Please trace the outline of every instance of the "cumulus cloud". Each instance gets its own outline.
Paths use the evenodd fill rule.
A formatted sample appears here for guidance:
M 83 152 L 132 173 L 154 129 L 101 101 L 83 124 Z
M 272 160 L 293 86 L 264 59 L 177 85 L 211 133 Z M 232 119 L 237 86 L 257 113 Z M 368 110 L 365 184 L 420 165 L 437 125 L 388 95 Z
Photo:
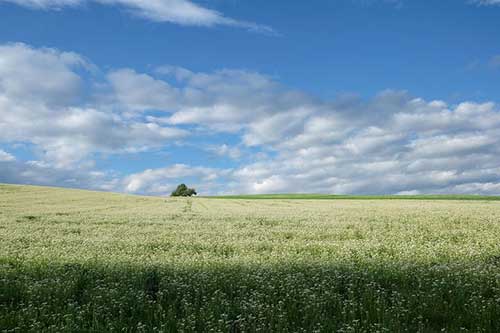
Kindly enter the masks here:
M 242 151 L 237 147 L 233 147 L 229 145 L 225 144 L 221 144 L 223 145 L 212 145 L 207 147 L 206 150 L 209 152 L 221 157 L 226 156 L 234 160 L 238 160 L 242 155 Z
M 157 80 L 150 76 L 145 74 L 140 74 L 131 69 L 122 69 L 113 71 L 108 74 L 108 79 L 114 93 L 113 95 L 117 102 L 122 105 L 133 111 L 142 111 L 154 109 L 165 110 L 175 110 L 178 106 L 179 94 L 178 89 L 172 87 L 166 82 Z
M 260 33 L 275 34 L 274 30 L 267 26 L 258 24 L 251 22 L 241 21 L 226 17 L 217 11 L 200 6 L 191 1 L 185 0 L 0 0 L 0 1 L 7 2 L 34 9 L 55 10 L 59 10 L 65 7 L 75 7 L 84 5 L 92 2 L 107 5 L 115 5 L 123 7 L 135 15 L 156 22 L 166 22 L 194 26 L 205 26 L 209 27 L 217 25 L 223 25 L 239 27 Z
M 188 133 L 184 130 L 126 116 L 119 112 L 114 112 L 105 105 L 88 105 L 88 100 L 78 101 L 85 98 L 82 87 L 83 80 L 74 68 L 86 64 L 80 56 L 51 49 L 35 49 L 23 44 L 9 44 L 0 47 L 0 142 L 28 142 L 35 145 L 44 158 L 58 166 L 69 167 L 97 152 L 110 153 L 140 151 L 164 145 L 170 141 L 184 136 Z
M 321 105 L 311 97 L 301 92 L 287 89 L 275 81 L 270 77 L 253 72 L 238 70 L 229 70 L 225 69 L 211 73 L 184 73 L 182 82 L 184 85 L 182 106 L 168 119 L 171 124 L 181 124 L 200 123 L 216 131 L 229 132 L 236 132 L 254 126 L 253 130 L 248 131 L 245 140 L 253 146 L 275 140 L 279 133 L 290 134 L 302 126 L 298 122 L 300 117 L 313 112 L 312 107 L 316 108 Z M 263 137 L 262 127 L 274 127 L 275 135 Z M 260 126 L 255 122 L 261 121 Z
M 55 185 L 63 187 L 90 189 L 108 191 L 118 190 L 120 185 L 118 177 L 110 172 L 96 171 L 84 166 L 72 168 L 59 168 L 41 161 L 29 161 L 9 160 L 8 162 L 0 163 L 0 183 L 27 184 L 31 184 L 53 186 Z
M 259 193 L 282 192 L 359 193 L 469 193 L 500 194 L 500 107 L 492 102 L 483 103 L 467 102 L 451 106 L 443 101 L 427 101 L 404 91 L 386 90 L 369 99 L 344 95 L 331 100 L 325 100 L 285 87 L 274 78 L 254 72 L 227 69 L 208 73 L 199 73 L 173 66 L 165 66 L 150 73 L 139 73 L 132 69 L 115 69 L 96 79 L 90 71 L 85 75 L 79 72 L 89 67 L 89 61 L 78 55 L 50 49 L 34 49 L 20 43 L 0 46 L 0 143 L 22 142 L 31 144 L 41 158 L 30 164 L 12 160 L 3 162 L 3 177 L 22 182 L 33 181 L 56 184 L 67 184 L 66 180 L 74 179 L 75 186 L 112 189 L 134 193 L 168 194 L 181 180 L 196 185 L 201 193 Z M 204 165 L 190 166 L 174 159 L 171 165 L 123 176 L 95 170 L 92 162 L 96 153 L 112 154 L 145 151 L 164 146 L 181 139 L 192 147 L 215 154 L 221 158 L 231 158 L 237 166 L 232 169 L 220 169 Z M 213 135 L 230 136 L 234 146 L 202 144 L 203 140 Z M 96 90 L 90 95 L 82 93 L 89 88 Z
M 494 103 L 464 103 L 451 107 L 441 101 L 424 101 L 399 92 L 385 92 L 368 102 L 354 102 L 344 107 L 350 109 L 355 105 L 361 112 L 352 115 L 340 109 L 323 110 L 323 103 L 307 116 L 291 114 L 305 123 L 290 137 L 284 135 L 270 143 L 261 144 L 276 153 L 271 157 L 265 157 L 256 162 L 242 165 L 225 173 L 225 182 L 210 190 L 221 193 L 256 193 L 301 192 L 375 194 L 398 193 L 470 193 L 497 194 L 500 183 L 500 113 Z M 384 113 L 384 122 L 373 121 L 378 115 L 369 113 L 388 103 L 395 103 L 392 113 Z M 241 133 L 243 145 L 245 133 L 253 131 L 251 124 Z M 149 170 L 148 174 L 155 175 L 157 170 Z M 165 169 L 159 169 L 157 173 L 164 174 Z M 273 128 L 269 126 L 268 131 L 273 132 Z M 259 116 L 254 119 L 259 124 Z M 156 178 L 154 183 L 162 181 Z M 212 126 L 211 121 L 206 124 Z
M 15 157 L 11 154 L 0 149 L 0 162 L 8 162 L 15 161 Z
M 149 169 L 142 172 L 130 175 L 123 180 L 123 187 L 126 192 L 135 193 L 140 193 L 162 195 L 172 192 L 179 183 L 185 179 L 191 180 L 190 184 L 194 185 L 198 192 L 205 193 L 213 193 L 219 187 L 224 185 L 216 183 L 229 171 L 203 167 L 194 167 L 182 164 L 177 164 L 169 167 L 157 169 Z
M 78 98 L 78 91 L 81 85 L 81 78 L 73 71 L 78 67 L 88 68 L 91 66 L 83 57 L 71 52 L 61 52 L 51 49 L 41 49 L 37 50 L 29 47 L 23 44 L 10 44 L 6 45 L 0 45 L 0 90 L 4 96 L 14 99 L 23 99 L 28 95 L 32 101 L 40 101 L 46 104 L 54 105 L 72 103 Z
M 449 109 L 444 102 L 426 102 L 420 99 L 408 99 L 398 112 L 384 116 L 385 123 L 374 126 L 356 125 L 338 130 L 333 125 L 325 131 L 341 133 L 331 139 L 323 139 L 324 132 L 308 133 L 309 140 L 296 142 L 292 145 L 286 143 L 274 144 L 278 154 L 275 158 L 245 166 L 234 173 L 239 187 L 236 191 L 257 193 L 276 192 L 273 187 L 265 184 L 276 184 L 280 191 L 295 192 L 305 189 L 309 192 L 342 193 L 397 193 L 406 191 L 418 191 L 422 193 L 490 193 L 500 181 L 500 135 L 500 113 L 493 103 L 480 104 L 464 103 Z M 352 124 L 364 124 L 359 119 Z M 299 137 L 305 136 L 306 129 Z

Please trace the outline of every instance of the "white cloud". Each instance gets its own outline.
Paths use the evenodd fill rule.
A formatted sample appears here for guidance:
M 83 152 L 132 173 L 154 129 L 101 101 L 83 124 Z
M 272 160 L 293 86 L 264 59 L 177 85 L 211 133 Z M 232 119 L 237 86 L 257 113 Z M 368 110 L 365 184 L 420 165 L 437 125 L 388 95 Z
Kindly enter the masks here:
M 469 134 L 465 135 L 447 135 L 427 137 L 414 140 L 410 143 L 411 151 L 412 155 L 416 156 L 431 157 L 438 157 L 453 156 L 483 151 L 493 147 L 497 143 L 498 137 L 482 134 Z
M 221 144 L 223 145 L 212 145 L 207 147 L 206 150 L 218 156 L 225 157 L 223 156 L 227 156 L 230 158 L 234 160 L 238 160 L 242 155 L 242 154 L 241 150 L 237 147 L 233 147 L 226 144 Z
M 493 194 L 500 183 L 500 111 L 494 103 L 463 103 L 449 109 L 446 103 L 437 101 L 427 102 L 408 97 L 404 103 L 387 95 L 388 100 L 397 102 L 399 111 L 384 116 L 385 122 L 376 126 L 366 126 L 377 122 L 372 120 L 373 115 L 365 111 L 350 115 L 340 110 L 333 111 L 341 120 L 332 121 L 331 114 L 315 112 L 307 121 L 303 131 L 291 140 L 283 136 L 283 142 L 276 141 L 271 145 L 277 153 L 276 157 L 243 166 L 232 174 L 234 186 L 224 189 L 229 192 L 242 193 L 301 192 L 348 193 L 478 193 Z M 372 105 L 382 103 L 378 99 L 364 106 L 373 111 Z M 489 184 L 482 187 L 476 184 Z M 322 117 L 325 121 L 320 125 Z M 308 125 L 312 121 L 315 125 Z
M 81 85 L 81 78 L 75 73 L 73 69 L 79 67 L 87 68 L 91 65 L 79 55 L 69 52 L 62 52 L 52 49 L 34 49 L 22 44 L 14 44 L 0 45 L 0 90 L 4 96 L 14 99 L 23 99 L 28 95 L 32 101 L 40 101 L 47 104 L 56 105 L 71 103 L 77 99 L 78 95 L 78 91 Z
M 82 87 L 83 80 L 73 68 L 87 64 L 81 57 L 72 53 L 66 53 L 51 49 L 34 49 L 23 44 L 0 45 L 0 141 L 9 142 L 28 142 L 35 145 L 46 161 L 50 161 L 59 167 L 69 167 L 87 158 L 90 154 L 98 152 L 110 153 L 140 151 L 164 145 L 187 134 L 185 130 L 165 126 L 138 118 L 131 118 L 119 112 L 114 112 L 109 105 L 88 106 L 89 101 L 85 99 Z M 151 92 L 161 94 L 160 89 Z
M 130 175 L 123 180 L 123 186 L 126 192 L 162 195 L 168 194 L 173 191 L 178 184 L 183 179 L 187 178 L 191 179 L 190 185 L 195 187 L 201 193 L 214 192 L 216 189 L 214 187 L 221 176 L 228 172 L 225 170 L 219 170 L 211 168 L 201 167 L 193 167 L 182 164 L 177 164 L 166 168 L 156 169 L 149 169 L 142 172 Z M 221 186 L 219 183 L 217 186 Z
M 114 92 L 114 96 L 117 102 L 131 110 L 136 111 L 141 111 L 158 109 L 163 110 L 173 110 L 178 107 L 179 95 L 178 90 L 172 87 L 167 83 L 163 81 L 157 80 L 150 76 L 145 74 L 139 74 L 131 69 L 121 69 L 108 73 L 108 80 Z
M 7 152 L 4 152 L 6 151 L 0 149 L 0 162 L 11 162 L 16 160 L 14 156 Z
M 119 181 L 116 175 L 106 172 L 98 172 L 90 169 L 84 166 L 72 168 L 58 168 L 42 161 L 30 161 L 26 162 L 18 161 L 11 161 L 8 163 L 0 163 L 0 183 L 30 184 L 60 186 L 65 187 L 91 189 L 110 191 L 119 189 Z
M 85 5 L 86 3 L 93 2 L 105 5 L 115 5 L 123 7 L 135 15 L 156 22 L 168 22 L 182 25 L 199 26 L 205 26 L 209 27 L 217 25 L 222 25 L 239 27 L 253 31 L 272 35 L 276 34 L 273 29 L 267 26 L 249 22 L 241 21 L 226 17 L 218 11 L 206 8 L 196 4 L 188 0 L 0 0 L 0 1 L 13 3 L 22 6 L 34 9 L 55 10 L 59 10 L 65 7 L 75 7 Z
M 251 191 L 253 193 L 281 193 L 289 188 L 289 185 L 286 179 L 279 175 L 273 175 L 253 183 Z
M 273 141 L 282 134 L 286 134 L 290 136 L 301 128 L 300 119 L 321 108 L 321 103 L 316 103 L 312 97 L 298 91 L 289 90 L 276 82 L 270 77 L 253 72 L 237 70 L 222 70 L 211 73 L 196 73 L 184 74 L 182 82 L 184 86 L 182 93 L 183 102 L 177 111 L 170 117 L 169 122 L 176 125 L 197 123 L 205 125 L 214 130 L 224 132 L 237 132 L 243 129 L 247 129 L 245 141 L 253 146 Z M 263 128 L 273 128 L 273 132 L 267 131 Z

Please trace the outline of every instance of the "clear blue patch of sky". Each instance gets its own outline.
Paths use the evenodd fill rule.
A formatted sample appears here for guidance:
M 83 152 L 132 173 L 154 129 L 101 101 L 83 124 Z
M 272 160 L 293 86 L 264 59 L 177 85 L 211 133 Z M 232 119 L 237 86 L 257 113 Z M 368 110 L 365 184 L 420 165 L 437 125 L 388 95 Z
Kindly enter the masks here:
M 24 161 L 37 160 L 38 158 L 34 152 L 35 147 L 33 144 L 18 142 L 16 143 L 12 143 L 8 144 L 6 143 L 0 144 L 0 149 L 16 157 L 17 160 Z

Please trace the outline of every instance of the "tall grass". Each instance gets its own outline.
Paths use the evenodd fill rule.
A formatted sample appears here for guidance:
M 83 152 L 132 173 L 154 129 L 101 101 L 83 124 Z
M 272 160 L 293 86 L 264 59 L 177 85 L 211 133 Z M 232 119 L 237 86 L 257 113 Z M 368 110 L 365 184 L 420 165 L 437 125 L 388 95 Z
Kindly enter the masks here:
M 435 332 L 499 332 L 500 327 L 500 203 L 488 201 L 290 200 L 265 200 L 162 199 L 34 187 L 0 186 L 0 330 L 5 332 L 78 331 L 187 332 Z

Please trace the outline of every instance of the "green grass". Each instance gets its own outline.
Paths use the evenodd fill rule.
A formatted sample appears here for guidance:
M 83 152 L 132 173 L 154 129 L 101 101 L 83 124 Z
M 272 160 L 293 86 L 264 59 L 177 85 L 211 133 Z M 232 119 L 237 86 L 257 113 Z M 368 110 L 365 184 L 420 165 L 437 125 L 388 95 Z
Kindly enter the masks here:
M 500 201 L 500 196 L 465 195 L 345 195 L 323 194 L 258 194 L 256 195 L 237 195 L 215 196 L 208 196 L 205 198 L 222 199 L 246 199 L 250 200 L 255 199 L 300 199 L 307 200 L 305 199 L 324 200 L 342 200 L 340 199 L 349 200 L 459 200 L 463 201 L 470 200 L 493 201 Z
M 291 200 L 285 199 L 265 200 L 190 198 L 158 198 L 40 187 L 0 185 L 0 331 L 5 332 L 208 332 L 442 332 L 500 332 L 500 202 L 481 200 Z

